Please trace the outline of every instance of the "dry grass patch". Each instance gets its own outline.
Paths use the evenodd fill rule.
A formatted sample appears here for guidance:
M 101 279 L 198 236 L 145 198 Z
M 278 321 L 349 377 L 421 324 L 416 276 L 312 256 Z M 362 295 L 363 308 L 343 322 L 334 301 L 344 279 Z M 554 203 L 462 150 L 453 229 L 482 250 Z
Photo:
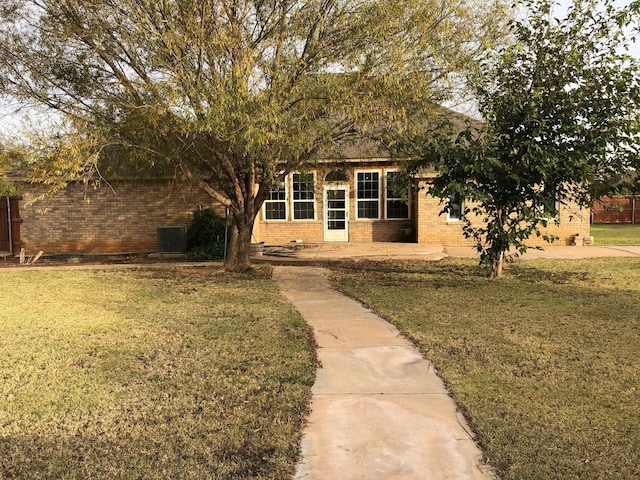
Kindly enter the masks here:
M 292 475 L 314 375 L 314 355 L 311 334 L 301 318 L 283 301 L 269 278 L 269 270 L 253 275 L 229 275 L 210 268 L 164 268 L 122 271 L 1 271 L 0 280 L 4 294 L 0 300 L 0 429 L 0 478 L 41 479 L 168 479 L 283 479 Z
M 434 263 L 361 263 L 334 270 L 333 281 L 344 291 L 360 300 L 400 327 L 435 364 L 477 432 L 486 457 L 504 479 L 623 479 L 640 478 L 640 414 L 640 316 L 637 311 L 640 294 L 640 259 L 623 258 L 580 261 L 538 261 L 509 266 L 503 279 L 488 281 L 472 261 L 450 260 Z

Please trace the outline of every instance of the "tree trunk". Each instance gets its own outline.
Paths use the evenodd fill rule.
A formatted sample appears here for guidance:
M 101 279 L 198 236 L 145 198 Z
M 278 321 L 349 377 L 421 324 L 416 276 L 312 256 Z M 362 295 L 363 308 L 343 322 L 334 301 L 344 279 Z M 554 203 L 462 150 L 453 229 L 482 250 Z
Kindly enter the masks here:
M 229 242 L 229 246 L 225 262 L 225 270 L 233 272 L 245 272 L 251 269 L 252 265 L 250 261 L 251 238 L 253 227 L 253 222 L 256 217 L 246 219 L 247 215 L 233 215 L 233 223 L 231 227 L 231 234 Z
M 507 240 L 508 236 L 505 230 L 504 221 L 506 214 L 504 207 L 498 207 L 496 211 L 496 227 L 497 231 L 496 235 L 492 237 L 491 245 L 489 250 L 490 268 L 488 278 L 493 279 L 501 277 L 503 269 L 505 254 L 505 248 L 508 249 L 510 244 Z
M 488 278 L 493 279 L 501 277 L 502 275 L 504 260 L 504 252 L 502 251 L 496 255 L 492 257 L 491 262 L 490 272 L 489 273 Z

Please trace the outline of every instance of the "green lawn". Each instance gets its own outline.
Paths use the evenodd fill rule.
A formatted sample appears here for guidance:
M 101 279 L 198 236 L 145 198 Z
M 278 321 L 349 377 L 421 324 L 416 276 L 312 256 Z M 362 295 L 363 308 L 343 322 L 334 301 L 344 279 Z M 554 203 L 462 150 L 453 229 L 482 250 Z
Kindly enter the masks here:
M 591 235 L 594 237 L 595 245 L 610 246 L 640 246 L 640 224 L 591 224 Z
M 538 261 L 507 265 L 504 278 L 490 282 L 472 260 L 449 260 L 431 263 L 357 263 L 334 268 L 334 281 L 340 289 L 357 298 L 397 325 L 418 345 L 425 357 L 433 361 L 475 430 L 487 459 L 505 480 L 567 479 L 584 480 L 640 479 L 640 319 L 638 303 L 640 296 L 640 258 L 611 259 L 583 261 Z
M 301 428 L 307 412 L 315 365 L 312 335 L 302 320 L 282 298 L 269 278 L 269 270 L 252 275 L 227 275 L 212 268 L 185 268 L 142 269 L 131 271 L 56 271 L 0 270 L 0 449 L 0 479 L 282 479 L 291 477 L 297 457 Z

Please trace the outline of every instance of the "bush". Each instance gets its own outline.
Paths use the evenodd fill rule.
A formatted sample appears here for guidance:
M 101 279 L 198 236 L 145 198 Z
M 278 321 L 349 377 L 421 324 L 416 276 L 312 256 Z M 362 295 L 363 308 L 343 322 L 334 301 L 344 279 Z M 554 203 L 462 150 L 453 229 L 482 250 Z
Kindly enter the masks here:
M 220 259 L 224 257 L 225 240 L 225 222 L 217 216 L 213 210 L 209 209 L 204 209 L 194 212 L 194 220 L 188 232 L 188 246 L 187 259 L 194 261 L 202 261 L 216 259 Z

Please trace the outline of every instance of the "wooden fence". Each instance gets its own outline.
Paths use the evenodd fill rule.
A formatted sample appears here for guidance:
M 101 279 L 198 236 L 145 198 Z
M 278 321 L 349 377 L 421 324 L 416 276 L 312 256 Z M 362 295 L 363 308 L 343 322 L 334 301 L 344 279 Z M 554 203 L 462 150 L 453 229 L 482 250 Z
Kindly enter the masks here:
M 592 223 L 600 224 L 607 223 L 624 223 L 631 224 L 640 223 L 640 197 L 634 196 L 630 197 L 603 197 L 594 204 L 591 215 L 591 219 Z
M 19 205 L 20 197 L 10 197 L 4 196 L 0 198 L 0 255 L 17 254 L 20 250 L 22 246 L 20 235 L 20 228 L 21 222 L 19 210 Z

